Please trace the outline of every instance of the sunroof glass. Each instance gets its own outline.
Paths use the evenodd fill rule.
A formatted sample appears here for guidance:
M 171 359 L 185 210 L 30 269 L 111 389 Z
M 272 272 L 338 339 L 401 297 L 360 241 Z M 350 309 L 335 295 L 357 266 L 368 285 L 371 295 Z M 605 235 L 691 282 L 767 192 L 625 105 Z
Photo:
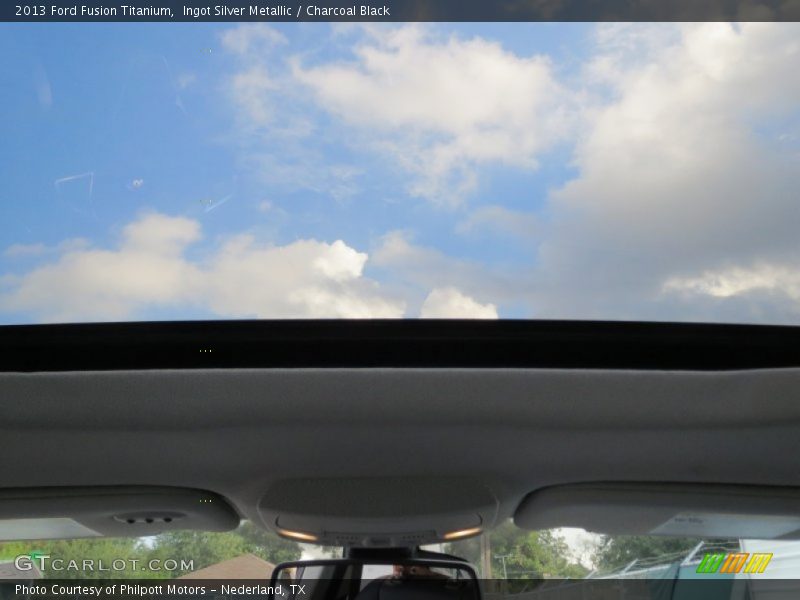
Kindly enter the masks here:
M 0 27 L 0 65 L 0 323 L 259 318 L 538 318 L 797 323 L 800 319 L 799 218 L 800 89 L 797 23 L 361 23 L 4 23 Z

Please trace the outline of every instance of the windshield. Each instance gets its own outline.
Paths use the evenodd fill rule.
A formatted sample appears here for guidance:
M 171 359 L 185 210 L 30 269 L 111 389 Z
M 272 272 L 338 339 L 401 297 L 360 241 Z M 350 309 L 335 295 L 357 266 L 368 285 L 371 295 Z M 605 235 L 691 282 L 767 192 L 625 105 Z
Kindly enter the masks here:
M 800 577 L 800 541 L 685 538 L 650 536 L 612 536 L 590 533 L 580 529 L 521 530 L 508 521 L 478 538 L 425 547 L 431 551 L 448 553 L 468 560 L 482 579 L 519 581 L 518 591 L 522 591 L 530 580 L 553 579 L 695 579 L 707 576 L 713 579 L 722 575 L 768 579 L 794 579 Z M 317 558 L 328 559 L 342 556 L 342 548 L 316 546 L 280 538 L 246 521 L 232 532 L 175 531 L 144 538 L 70 539 L 0 542 L 0 578 L 53 579 L 181 579 L 214 580 L 240 579 L 268 581 L 275 566 L 282 562 Z M 362 574 L 365 581 L 392 575 L 391 567 L 368 567 Z M 729 555 L 748 555 L 741 565 L 724 566 Z M 303 578 L 323 577 L 320 567 L 306 567 Z
M 90 23 L 0 23 L 0 66 L 0 324 L 138 320 L 439 317 L 664 320 L 800 323 L 800 202 L 800 111 L 800 25 L 793 23 L 462 23 Z

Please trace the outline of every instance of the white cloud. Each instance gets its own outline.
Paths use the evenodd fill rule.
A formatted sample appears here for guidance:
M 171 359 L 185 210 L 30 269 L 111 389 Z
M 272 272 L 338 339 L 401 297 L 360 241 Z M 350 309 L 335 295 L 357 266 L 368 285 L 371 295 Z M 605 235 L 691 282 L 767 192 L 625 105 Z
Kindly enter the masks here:
M 37 267 L 23 275 L 5 278 L 5 291 L 0 294 L 0 309 L 31 314 L 43 321 L 114 320 L 133 318 L 145 311 L 155 309 L 173 310 L 179 319 L 185 310 L 197 309 L 228 317 L 288 318 L 293 317 L 344 317 L 349 318 L 402 317 L 405 307 L 403 302 L 384 293 L 376 283 L 362 275 L 368 257 L 338 240 L 330 244 L 314 240 L 301 240 L 282 246 L 259 243 L 252 236 L 240 235 L 229 239 L 203 260 L 194 262 L 186 257 L 186 250 L 200 239 L 200 225 L 194 220 L 154 213 L 143 216 L 124 228 L 119 246 L 114 250 L 66 245 L 56 260 Z
M 234 107 L 235 136 L 241 163 L 274 192 L 293 192 L 302 189 L 329 196 L 338 201 L 346 201 L 358 191 L 357 181 L 363 172 L 362 166 L 331 160 L 331 155 L 324 151 L 331 142 L 330 133 L 321 130 L 318 113 L 309 98 L 308 90 L 300 85 L 287 66 L 288 57 L 283 46 L 289 42 L 281 33 L 265 24 L 243 24 L 224 32 L 220 37 L 223 48 L 233 60 L 233 67 L 224 84 L 224 92 Z M 333 143 L 341 144 L 341 135 L 335 135 Z
M 386 278 L 401 289 L 409 299 L 409 312 L 414 313 L 414 308 L 422 306 L 414 303 L 416 298 L 420 298 L 437 289 L 456 290 L 465 296 L 500 303 L 519 297 L 521 291 L 517 283 L 518 275 L 502 268 L 490 268 L 477 262 L 450 256 L 434 248 L 422 246 L 413 242 L 406 232 L 394 231 L 385 235 L 371 254 L 370 263 L 373 268 L 386 274 Z M 432 301 L 446 297 L 436 293 Z M 496 311 L 495 304 L 487 304 L 491 309 Z
M 277 30 L 265 23 L 242 23 L 235 27 L 224 31 L 220 36 L 221 45 L 226 50 L 238 55 L 245 55 L 256 54 L 280 45 L 287 44 L 287 38 Z
M 275 48 L 289 43 L 284 35 L 266 23 L 242 23 L 231 29 L 223 31 L 219 37 L 223 49 L 235 58 L 236 67 L 226 83 L 226 91 L 236 107 L 236 121 L 243 130 L 259 129 L 277 122 L 274 116 L 276 104 L 272 94 L 280 89 L 282 85 L 273 73 L 279 67 L 279 62 L 274 55 Z
M 457 223 L 456 232 L 464 234 L 469 234 L 483 232 L 511 234 L 524 238 L 533 238 L 540 223 L 534 214 L 512 210 L 499 205 L 492 205 L 478 208 L 471 213 L 464 219 Z
M 197 222 L 186 218 L 168 216 L 157 213 L 150 213 L 125 226 L 123 230 L 123 240 L 122 250 L 168 257 L 179 255 L 187 245 L 200 239 L 200 227 Z
M 305 150 L 294 148 L 296 141 L 287 141 L 287 147 L 280 151 L 260 153 L 257 149 L 248 155 L 247 162 L 256 172 L 259 179 L 281 191 L 295 192 L 299 188 L 326 195 L 339 202 L 347 201 L 359 191 L 357 180 L 364 172 L 357 167 L 332 161 L 330 157 L 315 156 Z
M 442 40 L 421 26 L 410 25 L 382 31 L 383 35 L 370 37 L 354 49 L 355 60 L 306 67 L 296 63 L 294 76 L 311 89 L 321 107 L 360 129 L 367 142 L 386 152 L 416 176 L 410 193 L 442 203 L 457 203 L 475 184 L 475 166 L 495 163 L 534 169 L 538 156 L 565 133 L 564 96 L 552 73 L 550 62 L 543 56 L 520 57 L 504 49 L 500 44 L 479 38 L 464 39 L 454 36 Z
M 497 307 L 492 303 L 482 304 L 452 287 L 433 289 L 423 303 L 420 313 L 420 318 L 459 318 L 482 319 L 498 319 Z
M 443 284 L 450 285 L 463 289 L 470 286 L 481 287 L 482 283 L 489 273 L 481 271 L 478 265 L 449 256 L 434 248 L 426 247 L 413 243 L 408 233 L 400 231 L 393 231 L 383 236 L 379 245 L 372 253 L 372 262 L 374 266 L 391 271 L 393 277 L 405 282 L 428 290 Z
M 198 270 L 181 257 L 184 247 L 199 237 L 198 223 L 186 219 L 150 214 L 127 226 L 124 230 L 120 246 L 116 251 L 78 247 L 63 252 L 56 261 L 35 268 L 17 280 L 11 290 L 0 296 L 0 307 L 7 311 L 17 311 L 39 315 L 44 321 L 122 319 L 130 316 L 140 307 L 190 301 L 200 285 Z
M 796 309 L 800 313 L 800 268 L 797 264 L 788 265 L 763 264 L 751 268 L 733 267 L 717 271 L 707 271 L 698 276 L 682 277 L 677 276 L 667 279 L 663 288 L 666 293 L 680 293 L 694 295 L 705 295 L 717 298 L 727 298 L 756 293 L 777 293 L 784 294 L 797 304 Z
M 791 128 L 800 106 L 800 80 L 794 75 L 800 62 L 800 28 L 797 24 L 745 23 L 739 25 L 708 23 L 677 26 L 649 26 L 647 31 L 658 31 L 658 43 L 640 36 L 637 29 L 616 28 L 614 36 L 601 37 L 597 57 L 588 65 L 596 82 L 601 80 L 612 89 L 612 98 L 588 113 L 585 131 L 574 148 L 578 177 L 550 195 L 549 216 L 539 251 L 539 266 L 529 279 L 531 294 L 543 315 L 618 318 L 716 318 L 703 306 L 675 292 L 677 280 L 698 291 L 709 273 L 727 272 L 724 287 L 706 286 L 707 290 L 739 290 L 741 277 L 732 278 L 729 265 L 783 264 L 800 256 L 796 224 L 800 221 L 796 192 L 800 184 L 800 155 L 775 143 L 763 128 L 778 125 Z M 785 302 L 787 297 L 772 295 L 763 302 Z
M 230 83 L 232 95 L 239 108 L 244 112 L 238 119 L 246 119 L 249 125 L 262 126 L 268 124 L 273 121 L 273 110 L 269 93 L 279 88 L 278 86 L 267 73 L 266 69 L 260 66 L 252 66 L 246 70 L 235 73 L 232 77 Z
M 330 279 L 341 282 L 356 278 L 360 276 L 368 257 L 363 253 L 359 253 L 349 247 L 340 240 L 338 240 L 329 246 L 328 252 L 316 258 L 313 262 L 313 267 Z
M 504 165 L 533 170 L 541 156 L 563 140 L 572 142 L 575 178 L 549 194 L 545 208 L 536 214 L 489 205 L 459 217 L 454 226 L 459 233 L 511 233 L 538 245 L 529 267 L 511 272 L 447 256 L 444 251 L 412 244 L 407 236 L 392 234 L 371 254 L 369 265 L 384 270 L 406 298 L 423 298 L 432 288 L 454 288 L 469 297 L 528 307 L 534 316 L 596 318 L 761 318 L 797 310 L 791 272 L 800 259 L 800 245 L 796 231 L 800 216 L 796 193 L 800 185 L 800 154 L 792 140 L 798 138 L 800 27 L 793 23 L 608 24 L 597 26 L 596 47 L 577 78 L 556 80 L 561 71 L 547 57 L 518 55 L 487 39 L 437 36 L 436 30 L 418 26 L 363 29 L 350 58 L 336 61 L 310 55 L 292 60 L 293 69 L 276 80 L 272 62 L 241 60 L 240 85 L 230 88 L 251 120 L 268 122 L 276 89 L 293 100 L 300 98 L 297 85 L 310 92 L 301 105 L 308 109 L 310 100 L 336 118 L 308 123 L 291 158 L 255 147 L 247 155 L 254 166 L 285 184 L 348 198 L 356 189 L 353 171 L 314 168 L 331 155 L 311 155 L 303 146 L 313 131 L 315 143 L 334 130 L 351 145 L 390 157 L 411 174 L 410 193 L 454 206 L 479 182 L 483 167 Z M 297 117 L 284 110 L 280 124 L 270 122 L 270 141 L 281 135 L 277 128 Z M 256 42 L 230 44 L 234 54 Z M 356 35 L 351 27 L 338 38 Z M 422 306 L 411 301 L 411 314 Z
M 197 80 L 197 76 L 193 73 L 189 72 L 179 74 L 175 81 L 175 84 L 178 90 L 184 90 L 194 84 Z
M 34 244 L 14 244 L 5 249 L 1 255 L 7 258 L 14 258 L 39 256 L 46 253 L 48 249 L 46 245 L 39 243 Z
M 362 276 L 363 269 L 368 259 L 367 255 L 356 251 L 340 241 L 329 244 L 312 240 L 300 240 L 284 246 L 260 245 L 249 235 L 240 235 L 228 241 L 206 266 L 207 283 L 204 302 L 216 313 L 234 317 L 288 318 L 293 317 L 332 317 L 355 318 L 401 317 L 404 312 L 404 303 L 382 293 L 377 283 Z
M 53 97 L 52 88 L 49 79 L 45 70 L 41 65 L 37 65 L 34 71 L 34 82 L 37 97 L 40 107 L 45 110 L 49 110 L 53 104 Z
M 800 211 L 795 192 L 800 186 L 800 155 L 794 146 L 779 143 L 770 129 L 795 131 L 800 110 L 800 82 L 792 74 L 800 63 L 800 26 L 793 24 L 746 23 L 740 25 L 708 24 L 599 27 L 597 54 L 585 64 L 594 104 L 582 114 L 584 126 L 573 151 L 578 176 L 550 194 L 546 208 L 536 217 L 498 207 L 482 207 L 460 221 L 455 229 L 463 234 L 487 230 L 516 232 L 537 244 L 535 262 L 512 273 L 450 257 L 435 249 L 416 246 L 404 235 L 393 233 L 373 255 L 375 266 L 391 266 L 395 275 L 416 286 L 453 286 L 476 298 L 486 293 L 494 302 L 524 305 L 538 317 L 774 321 L 796 321 L 799 310 L 800 239 L 797 234 Z

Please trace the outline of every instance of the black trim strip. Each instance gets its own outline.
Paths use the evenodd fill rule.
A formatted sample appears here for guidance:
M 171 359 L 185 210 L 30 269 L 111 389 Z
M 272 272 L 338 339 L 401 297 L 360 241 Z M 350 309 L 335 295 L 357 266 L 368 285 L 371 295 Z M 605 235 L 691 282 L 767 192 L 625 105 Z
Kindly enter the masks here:
M 325 321 L 208 321 L 0 326 L 0 372 L 227 368 L 378 367 L 421 368 L 467 367 L 476 368 L 528 368 L 701 370 L 800 367 L 800 327 L 708 324 L 574 321 L 347 320 Z

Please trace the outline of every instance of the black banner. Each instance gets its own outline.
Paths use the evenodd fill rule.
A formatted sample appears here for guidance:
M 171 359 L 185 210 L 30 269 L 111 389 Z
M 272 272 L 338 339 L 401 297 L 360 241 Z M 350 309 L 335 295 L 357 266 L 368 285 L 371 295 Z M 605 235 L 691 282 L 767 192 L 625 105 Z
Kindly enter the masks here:
M 214 0 L 66 0 L 0 2 L 0 20 L 11 22 L 106 22 L 114 21 L 143 22 L 214 22 L 237 21 L 296 22 L 525 22 L 550 21 L 576 22 L 585 21 L 800 21 L 800 0 Z
M 483 580 L 478 582 L 479 594 L 485 600 L 739 600 L 745 599 L 796 600 L 800 591 L 800 580 L 769 579 L 757 574 L 735 576 L 720 574 L 703 579 L 647 578 L 633 579 L 537 579 Z M 320 596 L 315 592 L 325 587 L 329 580 L 305 580 L 298 582 L 285 581 L 274 585 L 266 580 L 212 580 L 190 579 L 154 580 L 74 579 L 38 579 L 34 580 L 0 580 L 0 599 L 5 600 L 129 600 L 140 599 L 185 600 L 189 599 L 228 600 L 314 600 Z M 425 597 L 424 579 L 415 582 L 416 588 Z M 431 590 L 441 590 L 441 582 L 430 581 Z M 464 589 L 453 586 L 463 592 L 452 597 L 473 597 L 474 592 L 465 595 Z M 345 597 L 349 600 L 361 592 L 355 590 Z M 337 581 L 337 590 L 342 583 Z

